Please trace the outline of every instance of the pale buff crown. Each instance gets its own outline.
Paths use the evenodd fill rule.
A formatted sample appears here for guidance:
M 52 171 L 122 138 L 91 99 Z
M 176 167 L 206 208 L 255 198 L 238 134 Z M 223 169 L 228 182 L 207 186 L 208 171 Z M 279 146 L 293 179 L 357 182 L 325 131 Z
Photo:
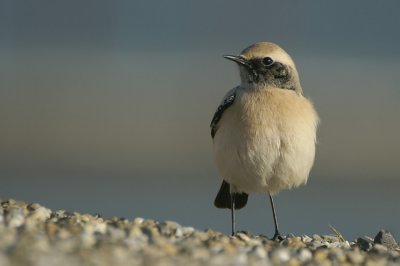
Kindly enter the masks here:
M 240 55 L 245 58 L 247 59 L 258 58 L 262 58 L 268 56 L 272 58 L 273 60 L 278 61 L 287 65 L 295 67 L 295 65 L 292 59 L 282 48 L 275 44 L 270 42 L 258 42 L 248 47 L 242 51 Z

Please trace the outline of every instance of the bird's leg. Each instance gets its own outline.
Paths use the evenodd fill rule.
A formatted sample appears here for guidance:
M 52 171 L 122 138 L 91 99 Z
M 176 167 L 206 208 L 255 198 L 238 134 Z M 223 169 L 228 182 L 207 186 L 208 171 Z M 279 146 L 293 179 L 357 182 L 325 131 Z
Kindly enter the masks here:
M 278 225 L 275 209 L 274 202 L 272 197 L 270 193 L 269 192 L 269 196 L 272 210 L 274 222 L 275 228 L 275 233 L 272 239 L 272 240 L 276 241 L 280 241 L 283 240 L 282 236 L 280 235 Z
M 232 230 L 232 236 L 234 236 L 236 232 L 235 225 L 235 199 L 236 193 L 234 192 L 230 194 L 231 196 L 231 214 Z

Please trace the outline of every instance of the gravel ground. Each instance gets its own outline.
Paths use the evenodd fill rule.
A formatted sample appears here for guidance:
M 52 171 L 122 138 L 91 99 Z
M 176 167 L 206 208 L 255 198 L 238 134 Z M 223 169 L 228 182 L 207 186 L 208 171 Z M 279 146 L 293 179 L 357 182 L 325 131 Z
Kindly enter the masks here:
M 375 239 L 359 238 L 353 241 L 346 241 L 339 233 L 332 235 L 294 236 L 289 234 L 280 243 L 270 240 L 264 236 L 255 236 L 242 231 L 233 237 L 211 230 L 202 231 L 189 227 L 184 227 L 172 221 L 161 222 L 139 218 L 132 220 L 117 218 L 106 219 L 98 215 L 71 213 L 64 210 L 53 211 L 36 203 L 29 204 L 19 201 L 8 200 L 1 201 L 0 216 L 0 266 L 17 265 L 400 265 L 400 249 L 390 232 L 383 230 L 376 235 Z

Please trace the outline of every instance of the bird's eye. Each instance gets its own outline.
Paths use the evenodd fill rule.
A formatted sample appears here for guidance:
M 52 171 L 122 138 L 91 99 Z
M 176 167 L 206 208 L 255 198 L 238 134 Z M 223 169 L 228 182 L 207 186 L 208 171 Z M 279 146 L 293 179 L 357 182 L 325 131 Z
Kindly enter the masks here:
M 262 60 L 262 64 L 265 66 L 271 66 L 274 62 L 274 60 L 272 58 L 268 57 L 264 57 Z

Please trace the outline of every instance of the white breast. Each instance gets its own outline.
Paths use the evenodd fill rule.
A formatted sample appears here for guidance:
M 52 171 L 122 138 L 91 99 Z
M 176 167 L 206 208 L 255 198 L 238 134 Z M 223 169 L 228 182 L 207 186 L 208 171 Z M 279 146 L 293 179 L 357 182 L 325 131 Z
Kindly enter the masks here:
M 234 104 L 225 111 L 219 124 L 218 130 L 213 140 L 214 153 L 217 167 L 223 178 L 233 186 L 233 190 L 245 192 L 269 192 L 273 194 L 285 189 L 300 185 L 306 182 L 314 160 L 315 150 L 316 129 L 318 122 L 318 117 L 310 101 L 293 91 L 273 88 L 275 89 L 252 90 L 250 91 L 238 90 Z

